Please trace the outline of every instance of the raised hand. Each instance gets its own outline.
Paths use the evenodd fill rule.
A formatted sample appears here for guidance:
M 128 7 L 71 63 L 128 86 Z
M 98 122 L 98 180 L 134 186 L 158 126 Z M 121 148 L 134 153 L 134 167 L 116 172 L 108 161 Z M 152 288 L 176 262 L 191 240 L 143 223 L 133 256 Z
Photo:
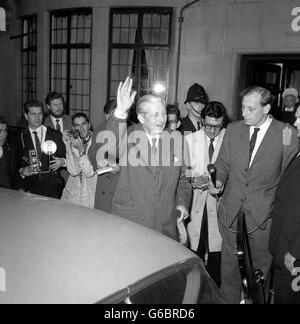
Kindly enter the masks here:
M 119 85 L 117 93 L 117 102 L 116 115 L 123 116 L 127 114 L 134 102 L 137 93 L 136 91 L 132 91 L 133 81 L 130 77 L 127 77 L 124 83 L 122 81 Z

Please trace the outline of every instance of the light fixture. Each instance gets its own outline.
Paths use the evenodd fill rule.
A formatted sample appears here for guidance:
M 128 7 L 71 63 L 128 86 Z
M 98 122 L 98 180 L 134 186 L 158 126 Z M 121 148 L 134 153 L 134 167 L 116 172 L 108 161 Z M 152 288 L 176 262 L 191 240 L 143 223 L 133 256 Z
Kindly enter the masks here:
M 159 83 L 155 83 L 153 86 L 153 92 L 156 94 L 160 95 L 165 93 L 166 92 L 166 88 L 162 83 L 158 82 Z

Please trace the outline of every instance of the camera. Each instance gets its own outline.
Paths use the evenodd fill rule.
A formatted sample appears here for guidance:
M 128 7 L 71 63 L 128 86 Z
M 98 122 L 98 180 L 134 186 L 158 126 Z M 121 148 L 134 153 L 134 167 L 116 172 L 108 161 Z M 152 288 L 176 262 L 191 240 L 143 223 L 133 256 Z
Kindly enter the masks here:
M 69 136 L 73 138 L 74 139 L 82 138 L 81 137 L 79 130 L 75 129 L 71 129 L 69 132 Z
M 36 150 L 30 150 L 29 153 L 29 164 L 32 172 L 35 174 L 39 173 L 41 170 L 41 163 L 40 161 Z

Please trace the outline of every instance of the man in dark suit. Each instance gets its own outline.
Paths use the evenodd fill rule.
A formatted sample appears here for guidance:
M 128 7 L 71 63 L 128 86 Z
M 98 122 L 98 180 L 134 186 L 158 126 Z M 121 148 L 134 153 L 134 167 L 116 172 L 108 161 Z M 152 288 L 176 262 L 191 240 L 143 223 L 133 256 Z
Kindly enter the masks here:
M 239 303 L 241 299 L 241 280 L 238 263 L 238 259 L 235 254 L 236 246 L 236 221 L 239 213 L 245 213 L 248 230 L 250 245 L 254 267 L 261 270 L 268 279 L 272 258 L 268 248 L 271 223 L 270 214 L 276 191 L 281 176 L 298 151 L 298 142 L 295 130 L 288 126 L 275 120 L 269 113 L 273 99 L 269 91 L 259 87 L 254 87 L 246 90 L 243 94 L 242 108 L 244 121 L 235 122 L 229 125 L 216 163 L 217 171 L 217 188 L 222 191 L 225 186 L 225 190 L 221 202 L 223 207 L 219 209 L 219 227 L 223 239 L 222 250 L 222 288 L 230 303 Z
M 65 115 L 65 107 L 64 98 L 61 93 L 52 92 L 47 95 L 45 102 L 49 111 L 49 116 L 45 118 L 44 124 L 45 126 L 56 130 L 62 133 L 66 130 L 70 130 L 72 127 L 72 120 L 71 116 L 67 115 Z
M 300 187 L 300 157 L 297 157 L 283 176 L 280 182 L 276 195 L 273 209 L 271 214 L 272 224 L 270 239 L 270 250 L 274 258 L 274 278 L 275 304 L 300 304 L 299 279 L 296 283 L 296 277 L 300 275 L 300 219 L 299 215 L 300 207 L 300 201 L 299 197 Z
M 44 121 L 44 125 L 52 129 L 56 130 L 62 134 L 64 131 L 72 129 L 73 125 L 71 116 L 65 114 L 65 103 L 63 95 L 59 93 L 55 92 L 50 92 L 47 96 L 45 100 L 49 113 L 49 116 L 46 117 Z M 60 170 L 61 175 L 63 178 L 66 184 L 70 175 L 66 168 Z
M 167 119 L 166 104 L 161 97 L 150 95 L 142 97 L 137 104 L 137 113 L 140 124 L 130 127 L 127 133 L 127 126 L 126 121 L 128 112 L 134 101 L 136 92 L 131 93 L 133 81 L 128 78 L 125 83 L 121 83 L 118 89 L 117 109 L 110 116 L 107 127 L 110 136 L 107 147 L 110 156 L 116 156 L 116 138 L 118 143 L 119 152 L 120 176 L 117 188 L 112 203 L 112 213 L 151 228 L 178 241 L 177 224 L 189 216 L 188 212 L 191 196 L 191 186 L 183 167 L 183 157 L 175 151 L 176 147 L 180 152 L 182 141 L 182 135 L 178 132 L 173 132 L 165 129 Z M 171 136 L 177 145 L 171 145 Z M 99 151 L 98 158 L 102 158 Z
M 8 132 L 7 129 L 7 123 L 4 118 L 0 116 L 0 186 L 11 189 L 16 189 L 16 185 L 17 181 L 15 171 L 15 151 L 13 147 L 8 144 L 7 139 Z
M 44 196 L 60 199 L 63 190 L 64 182 L 60 175 L 59 170 L 61 167 L 65 166 L 65 161 L 66 151 L 65 146 L 62 140 L 62 133 L 42 125 L 43 119 L 43 104 L 36 100 L 25 103 L 25 117 L 28 123 L 28 128 L 22 132 L 18 140 L 18 159 L 20 176 L 22 179 L 22 188 L 27 192 Z M 49 156 L 44 153 L 42 149 L 43 143 L 47 141 L 53 141 L 57 146 L 57 150 L 50 163 L 49 162 Z M 30 165 L 30 161 L 32 161 L 32 151 L 36 154 L 38 160 L 41 162 L 40 167 L 40 171 L 44 173 L 37 174 Z
M 296 283 L 296 278 L 300 273 L 300 263 L 300 224 L 299 209 L 300 205 L 299 201 L 300 181 L 300 157 L 298 156 L 293 162 L 281 179 L 275 198 L 274 206 L 271 214 L 272 222 L 270 241 L 270 251 L 274 257 L 273 261 L 274 275 L 274 289 L 275 293 L 274 300 L 275 304 L 300 304 L 300 292 L 299 287 L 300 279 Z M 296 121 L 294 125 L 297 129 L 298 133 L 298 137 L 300 140 L 300 108 L 298 108 L 295 115 Z M 295 284 L 297 289 L 293 289 Z
M 193 133 L 201 129 L 202 125 L 201 113 L 205 105 L 209 102 L 208 97 L 203 87 L 196 83 L 188 90 L 187 98 L 185 103 L 187 105 L 188 115 L 182 120 L 181 131 L 184 135 L 188 135 L 184 133 Z

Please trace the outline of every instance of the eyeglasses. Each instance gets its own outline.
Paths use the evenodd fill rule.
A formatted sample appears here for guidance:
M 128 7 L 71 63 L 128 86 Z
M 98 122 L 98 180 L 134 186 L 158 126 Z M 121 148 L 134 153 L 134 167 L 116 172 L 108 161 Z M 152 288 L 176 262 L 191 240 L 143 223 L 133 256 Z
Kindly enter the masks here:
M 220 131 L 223 127 L 223 125 L 216 125 L 204 124 L 205 129 L 210 130 L 216 131 Z

